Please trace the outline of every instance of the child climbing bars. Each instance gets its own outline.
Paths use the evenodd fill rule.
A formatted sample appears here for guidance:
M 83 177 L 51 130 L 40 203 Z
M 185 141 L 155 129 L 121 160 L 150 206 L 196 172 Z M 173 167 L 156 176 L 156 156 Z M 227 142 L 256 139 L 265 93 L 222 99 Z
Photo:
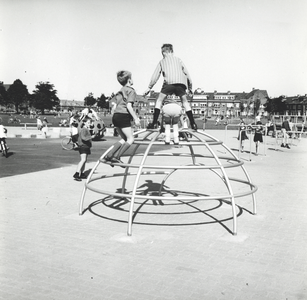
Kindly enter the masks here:
M 135 112 L 133 108 L 133 105 L 136 100 L 136 92 L 132 87 L 133 83 L 132 76 L 131 72 L 122 70 L 117 73 L 117 79 L 119 83 L 123 86 L 120 91 L 116 94 L 115 99 L 115 105 L 116 105 L 112 119 L 112 123 L 113 123 L 122 139 L 114 144 L 113 148 L 110 150 L 105 158 L 105 160 L 110 162 L 121 163 L 120 157 L 127 151 L 134 141 L 133 130 L 131 126 L 131 121 L 134 120 L 136 126 L 140 126 L 140 121 Z

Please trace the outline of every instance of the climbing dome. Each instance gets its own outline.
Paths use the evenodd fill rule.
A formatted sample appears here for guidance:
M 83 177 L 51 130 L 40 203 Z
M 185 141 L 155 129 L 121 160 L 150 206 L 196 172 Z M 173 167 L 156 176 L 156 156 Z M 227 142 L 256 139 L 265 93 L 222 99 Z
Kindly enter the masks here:
M 121 216 L 106 216 L 105 218 L 127 223 L 127 219 L 121 219 L 123 215 L 128 216 L 128 235 L 132 235 L 132 224 L 181 225 L 219 223 L 233 235 L 237 235 L 237 218 L 244 210 L 234 202 L 239 198 L 252 197 L 252 212 L 245 208 L 243 209 L 256 215 L 256 202 L 255 193 L 258 189 L 252 182 L 241 160 L 221 141 L 203 131 L 193 131 L 189 129 L 180 129 L 181 138 L 180 145 L 165 145 L 163 133 L 156 129 L 151 130 L 146 129 L 135 132 L 135 140 L 129 151 L 129 155 L 122 157 L 123 163 L 108 163 L 104 158 L 113 146 L 108 149 L 99 159 L 91 171 L 85 183 L 80 201 L 79 214 L 82 215 L 87 210 L 101 216 L 96 210 L 98 203 L 104 214 L 108 214 L 107 209 L 119 212 Z M 84 209 L 85 194 L 88 190 L 100 194 L 100 198 Z M 232 232 L 223 223 L 232 219 L 233 225 Z M 212 214 L 213 209 L 215 212 L 222 211 L 222 214 Z M 225 217 L 225 208 L 227 209 L 228 217 Z M 155 218 L 158 213 L 160 218 Z M 173 224 L 168 220 L 173 219 Z

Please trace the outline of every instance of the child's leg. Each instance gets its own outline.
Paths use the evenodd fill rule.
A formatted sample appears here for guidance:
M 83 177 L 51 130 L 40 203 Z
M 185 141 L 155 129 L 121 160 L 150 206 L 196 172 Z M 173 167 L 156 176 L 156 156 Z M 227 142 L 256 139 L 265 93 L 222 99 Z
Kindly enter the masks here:
M 118 151 L 114 156 L 116 159 L 120 159 L 120 158 L 129 148 L 132 144 L 134 140 L 133 131 L 134 130 L 130 127 L 127 127 L 123 128 L 117 128 L 119 129 L 119 133 L 121 136 L 126 138 L 126 140 Z
M 171 131 L 170 133 L 171 125 L 169 124 L 165 124 L 165 143 L 168 143 L 169 145 L 170 141 L 170 135 Z
M 80 179 L 81 181 L 81 175 L 83 172 L 85 168 L 85 166 L 87 159 L 87 155 L 86 153 L 82 153 L 81 155 L 80 153 L 80 157 L 81 159 L 79 163 L 78 163 L 76 172 L 73 177 L 78 180 Z
M 184 95 L 180 97 L 183 105 L 185 109 L 187 115 L 189 119 L 191 125 L 191 129 L 192 128 L 196 130 L 197 128 L 192 112 L 190 104 L 188 102 L 187 97 L 188 96 Z
M 179 133 L 178 122 L 177 124 L 173 124 L 173 129 L 174 143 L 177 144 L 179 143 Z
M 165 99 L 167 95 L 166 95 L 162 93 L 160 93 L 158 99 L 156 101 L 154 113 L 153 120 L 153 124 L 157 124 L 160 113 L 161 108 L 163 100 Z
M 125 143 L 127 138 L 126 137 L 126 136 L 121 129 L 121 128 L 118 127 L 116 128 L 118 133 L 121 137 L 122 139 L 116 143 L 114 145 L 112 149 L 108 153 L 106 157 L 107 160 L 111 160 L 116 154 L 119 150 Z

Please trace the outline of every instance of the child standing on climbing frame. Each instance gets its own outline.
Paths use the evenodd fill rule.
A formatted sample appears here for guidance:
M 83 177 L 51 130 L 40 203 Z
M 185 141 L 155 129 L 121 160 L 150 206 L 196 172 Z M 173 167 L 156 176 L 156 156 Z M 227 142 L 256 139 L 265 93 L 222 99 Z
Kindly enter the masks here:
M 131 123 L 133 119 L 136 126 L 140 126 L 140 121 L 135 112 L 133 108 L 133 105 L 136 100 L 136 92 L 132 87 L 133 83 L 132 76 L 131 72 L 122 70 L 117 73 L 117 79 L 119 83 L 123 86 L 120 91 L 116 94 L 115 99 L 115 105 L 116 105 L 112 119 L 112 122 L 120 136 L 121 136 L 121 140 L 116 143 L 108 154 L 106 155 L 105 160 L 107 161 L 121 163 L 120 157 L 127 151 L 134 141 L 133 130 Z
M 176 94 L 174 95 L 179 96 L 185 109 L 187 115 L 190 121 L 191 128 L 197 131 L 197 126 L 194 119 L 192 112 L 191 107 L 188 101 L 186 93 L 187 87 L 191 96 L 192 94 L 192 83 L 191 78 L 186 67 L 182 61 L 177 57 L 173 55 L 173 44 L 162 44 L 161 50 L 163 58 L 158 64 L 153 74 L 149 85 L 144 94 L 146 96 L 158 80 L 161 74 L 162 74 L 164 78 L 164 82 L 158 98 L 156 101 L 153 119 L 153 122 L 149 124 L 147 128 L 150 129 L 157 128 L 158 119 L 160 112 L 161 106 L 164 99 L 169 95 Z

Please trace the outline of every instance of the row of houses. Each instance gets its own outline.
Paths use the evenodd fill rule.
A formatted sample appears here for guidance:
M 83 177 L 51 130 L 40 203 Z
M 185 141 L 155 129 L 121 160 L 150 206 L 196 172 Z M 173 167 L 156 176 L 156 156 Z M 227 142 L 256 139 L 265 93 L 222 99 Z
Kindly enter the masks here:
M 251 115 L 258 113 L 265 115 L 268 113 L 263 108 L 269 97 L 267 91 L 253 88 L 251 92 L 233 92 L 229 91 L 225 92 L 220 92 L 216 91 L 212 92 L 206 92 L 199 88 L 194 91 L 193 97 L 188 97 L 194 115 L 198 116 L 205 115 L 209 117 L 222 116 L 235 117 Z M 307 94 L 303 95 L 300 95 L 288 97 L 283 97 L 286 104 L 286 110 L 283 114 L 305 116 L 307 111 Z M 139 114 L 152 114 L 154 110 L 156 100 L 159 94 L 158 92 L 151 91 L 150 95 L 145 97 L 138 95 L 137 98 L 136 109 Z M 72 100 L 60 100 L 60 110 L 65 112 L 69 109 L 78 110 L 82 110 L 84 107 L 84 101 Z M 0 83 L 7 90 L 11 84 L 5 84 L 0 81 Z
M 253 89 L 250 93 L 240 92 L 233 92 L 229 91 L 225 92 L 206 92 L 199 88 L 195 90 L 193 96 L 188 98 L 189 102 L 190 102 L 193 114 L 197 116 L 204 115 L 209 117 L 222 116 L 234 117 L 250 115 L 254 114 L 257 103 L 259 107 L 257 111 L 265 116 L 264 105 L 268 98 L 268 94 L 266 90 Z M 159 93 L 152 91 L 150 95 L 145 99 L 140 99 L 138 103 L 138 108 L 139 112 L 148 113 L 153 113 L 156 99 L 157 99 Z

